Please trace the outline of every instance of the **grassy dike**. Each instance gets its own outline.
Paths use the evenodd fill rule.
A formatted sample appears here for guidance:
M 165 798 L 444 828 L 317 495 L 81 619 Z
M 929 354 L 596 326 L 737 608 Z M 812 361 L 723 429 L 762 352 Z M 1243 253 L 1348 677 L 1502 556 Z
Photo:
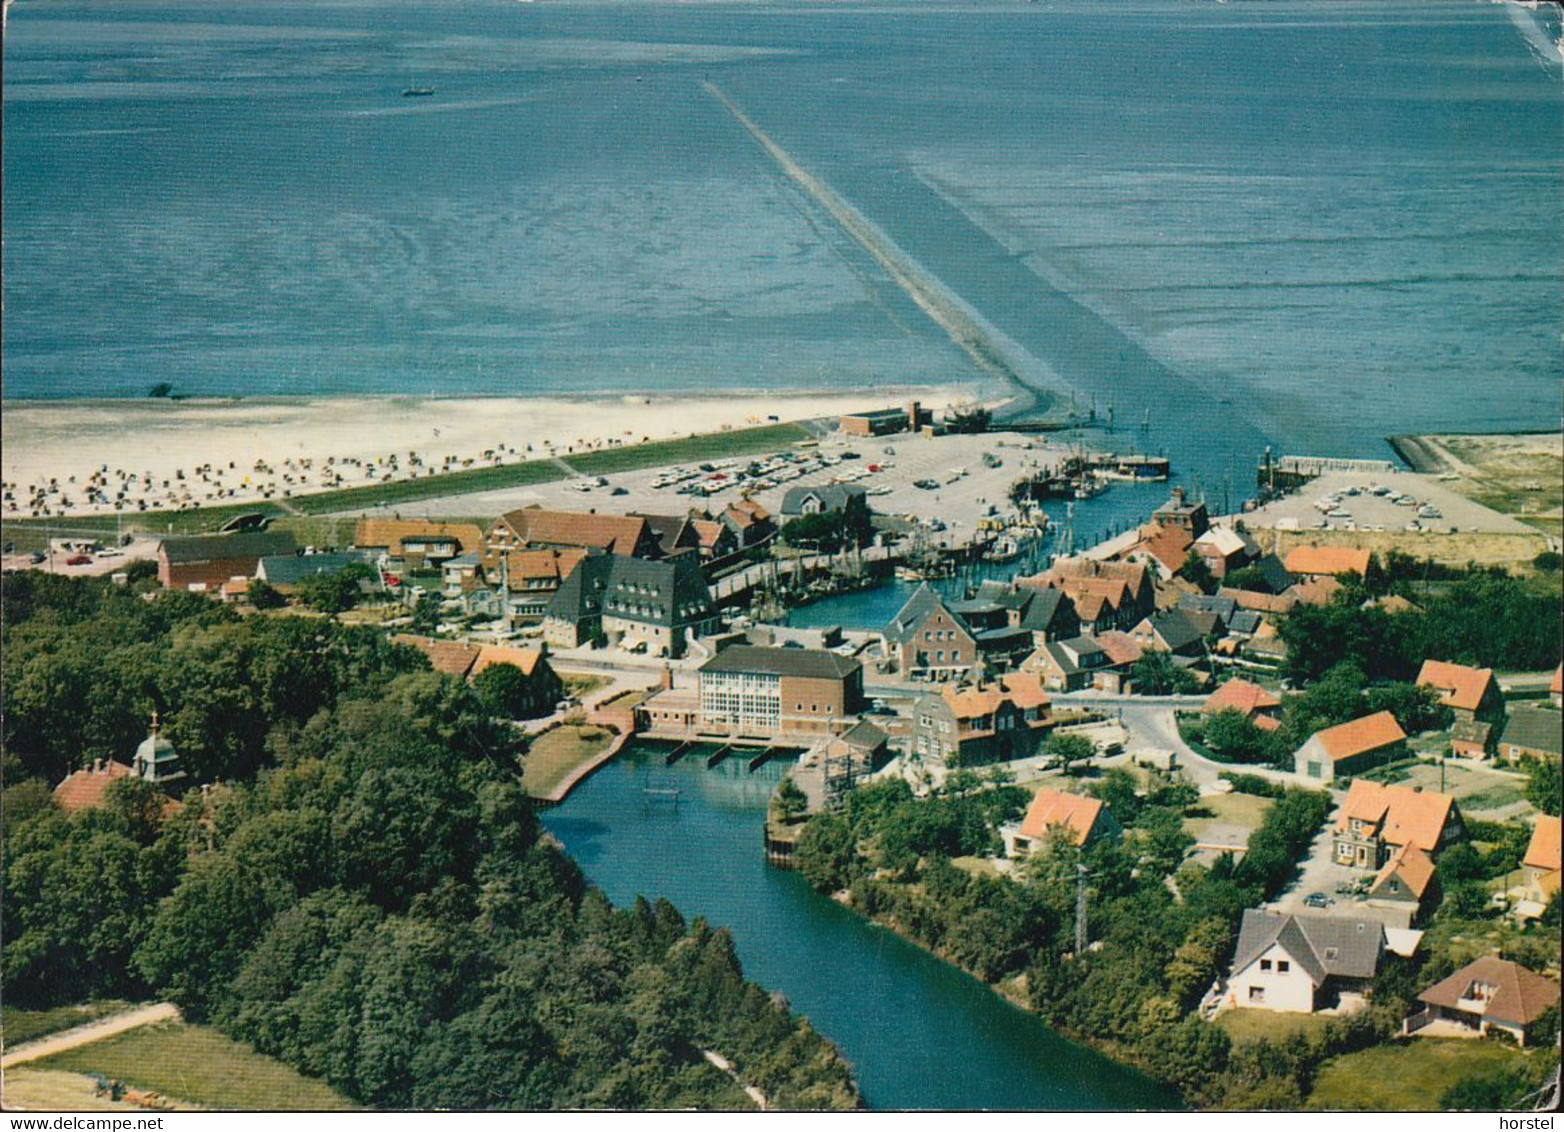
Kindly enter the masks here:
M 294 496 L 282 501 L 270 500 L 189 509 L 43 519 L 21 518 L 0 520 L 0 536 L 22 552 L 46 548 L 50 537 L 113 537 L 119 532 L 151 535 L 212 533 L 240 514 L 262 514 L 286 528 L 296 518 L 320 517 L 570 479 L 572 472 L 552 458 L 494 467 L 469 469 L 430 476 Z M 602 475 L 695 461 L 754 455 L 785 448 L 813 435 L 800 423 L 790 422 L 617 447 L 560 458 L 579 475 Z M 319 538 L 305 540 L 334 543 L 338 540 Z M 299 523 L 300 532 L 316 529 Z

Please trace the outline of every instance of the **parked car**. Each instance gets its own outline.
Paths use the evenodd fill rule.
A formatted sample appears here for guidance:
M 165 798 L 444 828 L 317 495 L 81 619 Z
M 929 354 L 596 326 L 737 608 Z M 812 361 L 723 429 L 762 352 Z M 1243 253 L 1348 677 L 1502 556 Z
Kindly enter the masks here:
M 70 557 L 65 560 L 65 565 L 70 566 L 81 566 L 91 564 L 93 560 L 90 555 L 78 554 Z
M 1316 892 L 1306 896 L 1303 903 L 1307 906 L 1313 908 L 1327 908 L 1335 903 L 1334 899 L 1323 893 Z

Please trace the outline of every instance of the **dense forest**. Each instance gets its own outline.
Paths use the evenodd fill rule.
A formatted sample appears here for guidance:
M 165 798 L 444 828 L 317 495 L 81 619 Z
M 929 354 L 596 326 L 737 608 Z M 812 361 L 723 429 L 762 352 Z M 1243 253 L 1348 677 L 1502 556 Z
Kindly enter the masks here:
M 834 1110 L 859 1104 L 848 1065 L 784 1003 L 744 979 L 729 936 L 660 902 L 616 910 L 544 834 L 518 780 L 519 744 L 464 685 L 433 673 L 417 653 L 322 618 L 239 616 L 202 598 L 20 573 L 4 578 L 6 998 L 16 1005 L 47 1005 L 97 996 L 167 996 L 185 1011 L 372 1106 L 492 1109 L 748 1107 L 753 1102 L 702 1051 L 720 1053 L 776 1107 Z M 70 769 L 98 757 L 129 761 L 155 707 L 195 783 L 173 813 L 147 785 L 127 778 L 110 788 L 108 807 L 66 815 L 53 806 L 51 787 Z

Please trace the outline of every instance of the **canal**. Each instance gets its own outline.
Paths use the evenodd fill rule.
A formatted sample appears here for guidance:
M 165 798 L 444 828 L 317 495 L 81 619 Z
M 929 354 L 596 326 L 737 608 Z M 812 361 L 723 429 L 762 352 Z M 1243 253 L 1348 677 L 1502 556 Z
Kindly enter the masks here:
M 868 1105 L 877 1109 L 1114 1110 L 1176 1107 L 1178 1099 L 1141 1075 L 1059 1037 L 1032 1016 L 1009 1005 L 977 981 L 810 889 L 797 875 L 766 866 L 761 849 L 764 808 L 786 765 L 768 764 L 750 775 L 738 759 L 708 770 L 697 758 L 666 767 L 661 750 L 632 746 L 544 816 L 546 826 L 614 902 L 625 907 L 637 896 L 666 897 L 685 914 L 731 929 L 746 976 L 783 995 L 848 1057 Z

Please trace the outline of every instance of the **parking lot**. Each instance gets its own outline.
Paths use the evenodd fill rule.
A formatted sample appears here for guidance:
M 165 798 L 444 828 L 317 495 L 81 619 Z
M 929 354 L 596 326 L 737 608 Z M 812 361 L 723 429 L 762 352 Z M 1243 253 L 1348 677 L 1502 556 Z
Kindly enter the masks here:
M 1467 532 L 1535 534 L 1533 529 L 1453 491 L 1436 477 L 1408 472 L 1371 473 L 1346 471 L 1325 473 L 1294 494 L 1272 502 L 1242 517 L 1249 528 L 1296 530 Z
M 590 486 L 583 478 L 421 502 L 404 508 L 406 514 L 487 517 L 534 504 L 550 508 L 618 513 L 680 514 L 693 507 L 717 512 L 744 493 L 778 516 L 787 489 L 849 480 L 869 491 L 871 508 L 879 514 L 936 519 L 944 523 L 953 541 L 969 538 L 978 517 L 991 505 L 1001 512 L 1007 511 L 1009 486 L 1024 472 L 1060 462 L 1066 450 L 1013 432 L 927 437 L 904 434 L 879 438 L 849 437 L 831 431 L 814 447 L 786 449 L 798 461 L 784 466 L 808 471 L 779 483 L 775 473 L 740 483 L 733 472 L 767 457 L 744 457 L 732 461 L 712 460 L 714 471 L 680 484 L 655 487 L 669 469 L 658 467 L 613 474 Z M 682 494 L 679 488 L 707 482 L 720 486 L 710 494 Z M 929 489 L 913 486 L 920 480 L 938 485 Z M 714 473 L 725 479 L 709 480 Z

